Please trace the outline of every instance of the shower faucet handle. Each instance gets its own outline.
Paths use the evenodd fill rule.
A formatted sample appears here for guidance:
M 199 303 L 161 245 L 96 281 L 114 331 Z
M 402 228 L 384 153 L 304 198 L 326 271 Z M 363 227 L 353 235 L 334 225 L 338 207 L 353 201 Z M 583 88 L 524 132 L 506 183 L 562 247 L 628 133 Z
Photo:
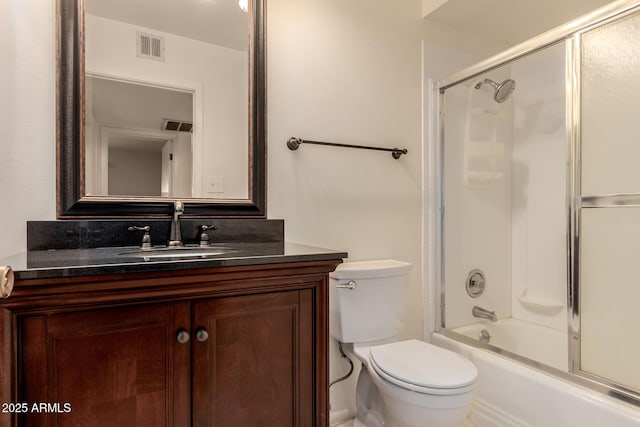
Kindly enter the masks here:
M 484 273 L 478 269 L 474 269 L 469 272 L 466 282 L 466 289 L 469 296 L 476 298 L 482 295 L 485 290 L 486 286 L 486 279 Z

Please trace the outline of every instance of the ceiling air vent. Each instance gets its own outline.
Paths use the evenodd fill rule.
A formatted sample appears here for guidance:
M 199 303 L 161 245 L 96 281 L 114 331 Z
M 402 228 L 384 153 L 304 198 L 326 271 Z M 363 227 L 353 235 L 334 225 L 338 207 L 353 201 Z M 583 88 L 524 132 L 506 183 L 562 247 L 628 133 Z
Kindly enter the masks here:
M 162 37 L 146 33 L 137 32 L 137 56 L 143 58 L 152 59 L 162 61 L 164 61 L 164 38 Z
M 175 120 L 167 119 L 163 120 L 162 130 L 171 131 L 192 132 L 193 127 L 193 123 Z

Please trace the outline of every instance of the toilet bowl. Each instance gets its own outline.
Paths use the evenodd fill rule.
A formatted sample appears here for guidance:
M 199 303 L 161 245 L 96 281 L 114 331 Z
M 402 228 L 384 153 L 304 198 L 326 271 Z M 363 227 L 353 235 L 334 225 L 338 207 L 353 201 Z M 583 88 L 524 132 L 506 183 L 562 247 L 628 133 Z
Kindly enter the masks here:
M 353 427 L 456 427 L 467 417 L 474 399 L 477 369 L 469 360 L 454 352 L 417 340 L 397 340 L 396 335 L 403 329 L 410 264 L 391 260 L 354 262 L 342 264 L 331 276 L 330 303 L 331 319 L 330 328 L 332 336 L 345 344 L 346 350 L 362 362 L 356 390 L 357 415 Z

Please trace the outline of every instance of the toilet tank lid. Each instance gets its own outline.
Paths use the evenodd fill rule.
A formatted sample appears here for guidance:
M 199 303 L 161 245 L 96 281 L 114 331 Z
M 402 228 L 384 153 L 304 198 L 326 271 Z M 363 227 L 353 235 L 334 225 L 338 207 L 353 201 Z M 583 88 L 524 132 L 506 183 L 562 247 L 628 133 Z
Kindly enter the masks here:
M 380 260 L 376 260 L 348 262 L 338 265 L 335 271 L 330 274 L 330 277 L 341 280 L 348 279 L 380 278 L 397 276 L 407 274 L 411 268 L 412 264 L 406 262 L 389 259 L 384 259 Z

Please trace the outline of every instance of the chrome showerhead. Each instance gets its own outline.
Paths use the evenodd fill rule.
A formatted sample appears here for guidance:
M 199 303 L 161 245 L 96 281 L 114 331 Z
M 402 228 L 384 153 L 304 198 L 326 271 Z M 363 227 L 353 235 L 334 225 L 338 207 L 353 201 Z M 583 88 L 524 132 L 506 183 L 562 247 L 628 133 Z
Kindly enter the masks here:
M 490 79 L 484 79 L 483 81 L 479 82 L 475 85 L 475 89 L 479 89 L 482 85 L 486 84 L 490 84 L 494 89 L 494 100 L 499 103 L 506 101 L 515 89 L 516 83 L 514 80 L 510 79 L 505 80 L 499 84 L 495 82 Z

